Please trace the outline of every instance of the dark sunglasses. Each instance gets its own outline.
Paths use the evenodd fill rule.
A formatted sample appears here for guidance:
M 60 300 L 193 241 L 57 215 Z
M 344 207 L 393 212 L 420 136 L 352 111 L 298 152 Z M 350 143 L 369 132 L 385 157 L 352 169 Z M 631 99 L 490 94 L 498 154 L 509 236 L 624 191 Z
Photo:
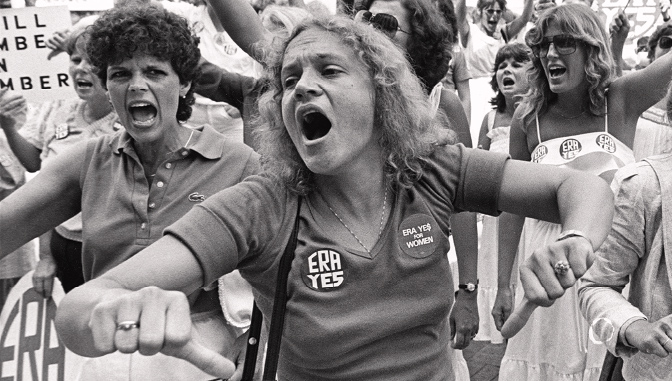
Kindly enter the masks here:
M 662 49 L 668 49 L 672 48 L 672 37 L 670 36 L 662 36 L 658 41 L 658 46 Z
M 638 46 L 636 50 L 637 53 L 642 52 L 647 52 L 649 51 L 648 46 L 644 45 L 640 46 Z
M 389 35 L 391 38 L 395 36 L 397 31 L 410 35 L 411 33 L 403 30 L 399 27 L 398 20 L 394 16 L 389 14 L 383 13 L 374 14 L 368 11 L 367 11 L 362 14 L 363 21 L 367 22 L 371 25 L 385 33 Z
M 536 44 L 531 47 L 535 55 L 540 58 L 545 58 L 547 55 L 552 42 L 558 54 L 563 55 L 568 55 L 573 53 L 576 51 L 577 43 L 582 41 L 568 35 L 557 35 L 550 38 L 543 38 L 540 43 Z

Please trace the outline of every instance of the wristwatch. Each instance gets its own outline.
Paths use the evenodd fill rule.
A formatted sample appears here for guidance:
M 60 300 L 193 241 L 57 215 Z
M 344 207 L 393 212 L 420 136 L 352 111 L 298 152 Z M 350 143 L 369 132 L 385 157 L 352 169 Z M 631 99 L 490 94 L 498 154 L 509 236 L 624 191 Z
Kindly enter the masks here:
M 475 283 L 467 282 L 469 283 L 463 284 L 459 284 L 457 288 L 462 289 L 468 292 L 473 292 L 477 289 L 479 281 L 478 282 L 478 278 Z

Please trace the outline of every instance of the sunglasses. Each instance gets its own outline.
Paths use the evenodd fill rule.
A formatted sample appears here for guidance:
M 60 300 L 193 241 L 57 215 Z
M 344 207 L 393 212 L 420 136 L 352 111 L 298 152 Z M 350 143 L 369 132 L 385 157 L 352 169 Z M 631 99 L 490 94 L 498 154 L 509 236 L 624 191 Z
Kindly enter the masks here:
M 662 49 L 668 49 L 672 48 L 672 37 L 670 36 L 662 36 L 658 41 L 658 47 L 660 47 Z
M 484 10 L 484 12 L 488 15 L 486 16 L 491 17 L 496 14 L 499 15 L 500 15 L 504 12 L 502 10 L 488 9 Z
M 644 45 L 640 46 L 638 46 L 636 50 L 637 53 L 642 52 L 647 52 L 649 51 L 648 46 Z
M 573 53 L 576 51 L 577 43 L 582 42 L 582 41 L 568 35 L 557 35 L 550 38 L 543 38 L 540 43 L 531 46 L 534 54 L 540 58 L 544 58 L 547 56 L 551 43 L 553 44 L 557 53 L 561 55 L 568 55 Z
M 410 35 L 411 33 L 400 28 L 397 20 L 395 16 L 389 14 L 383 13 L 374 14 L 368 11 L 362 14 L 363 21 L 367 22 L 374 27 L 379 30 L 390 36 L 390 39 L 396 35 L 396 32 L 401 32 Z

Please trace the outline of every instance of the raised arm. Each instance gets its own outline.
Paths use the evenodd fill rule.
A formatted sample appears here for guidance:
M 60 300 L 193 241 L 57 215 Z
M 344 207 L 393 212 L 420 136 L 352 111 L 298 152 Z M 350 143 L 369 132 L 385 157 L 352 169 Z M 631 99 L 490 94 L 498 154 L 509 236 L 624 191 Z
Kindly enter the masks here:
M 525 0 L 522 13 L 508 24 L 506 28 L 507 36 L 511 39 L 523 30 L 532 17 L 534 10 L 534 5 L 533 0 Z
M 41 165 L 41 161 L 40 157 L 41 151 L 34 146 L 18 133 L 18 129 L 21 127 L 20 120 L 25 120 L 26 108 L 27 106 L 25 98 L 17 92 L 11 91 L 6 88 L 0 89 L 0 127 L 4 132 L 8 143 L 12 151 L 16 156 L 27 171 L 34 172 L 40 170 Z
M 215 11 L 219 20 L 227 32 L 238 46 L 242 48 L 246 53 L 258 61 L 263 61 L 263 53 L 260 48 L 272 42 L 274 37 L 271 32 L 264 28 L 260 19 L 254 9 L 247 0 L 210 0 L 210 5 Z
M 457 23 L 460 40 L 463 47 L 467 46 L 470 30 L 469 22 L 467 18 L 467 13 L 466 0 L 454 0 L 455 11 L 455 15 L 457 19 Z M 451 0 L 442 0 L 445 1 L 453 1 Z
M 86 153 L 86 144 L 80 144 L 61 154 L 53 160 L 51 164 L 42 169 L 39 174 L 0 203 L 0 258 L 5 256 L 32 239 L 37 237 L 77 214 L 81 209 L 81 189 L 79 183 L 80 170 Z

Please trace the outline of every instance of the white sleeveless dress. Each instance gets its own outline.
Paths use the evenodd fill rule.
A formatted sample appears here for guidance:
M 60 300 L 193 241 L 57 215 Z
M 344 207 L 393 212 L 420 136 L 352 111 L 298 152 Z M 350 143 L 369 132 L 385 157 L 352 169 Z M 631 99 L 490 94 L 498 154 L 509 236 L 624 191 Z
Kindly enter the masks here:
M 536 309 L 527 323 L 519 333 L 508 341 L 507 348 L 500 367 L 500 380 L 533 381 L 555 380 L 570 381 L 598 381 L 606 350 L 603 345 L 592 342 L 589 337 L 589 324 L 580 313 L 577 289 L 576 285 L 569 289 L 550 307 Z M 606 115 L 604 132 L 594 132 L 542 141 L 539 131 L 538 117 L 536 121 L 539 144 L 532 153 L 532 162 L 576 169 L 595 174 L 610 182 L 615 171 L 619 168 L 635 161 L 632 150 L 624 144 L 608 133 Z M 536 249 L 555 241 L 561 230 L 560 225 L 528 218 L 525 223 L 524 236 L 519 251 L 523 261 Z M 522 285 L 518 284 L 516 292 L 516 305 L 521 302 L 523 295 Z
M 474 340 L 481 341 L 490 341 L 495 344 L 503 343 L 504 339 L 497 329 L 491 316 L 491 312 L 495 302 L 497 293 L 498 259 L 498 217 L 482 215 L 482 226 L 479 238 L 478 276 L 479 282 L 478 292 L 479 330 Z M 494 128 L 494 121 L 497 110 L 491 110 L 487 115 L 488 131 L 487 136 L 491 141 L 489 151 L 509 154 L 509 138 L 510 126 L 501 126 Z M 511 279 L 511 286 L 514 290 L 517 279 L 517 271 Z

